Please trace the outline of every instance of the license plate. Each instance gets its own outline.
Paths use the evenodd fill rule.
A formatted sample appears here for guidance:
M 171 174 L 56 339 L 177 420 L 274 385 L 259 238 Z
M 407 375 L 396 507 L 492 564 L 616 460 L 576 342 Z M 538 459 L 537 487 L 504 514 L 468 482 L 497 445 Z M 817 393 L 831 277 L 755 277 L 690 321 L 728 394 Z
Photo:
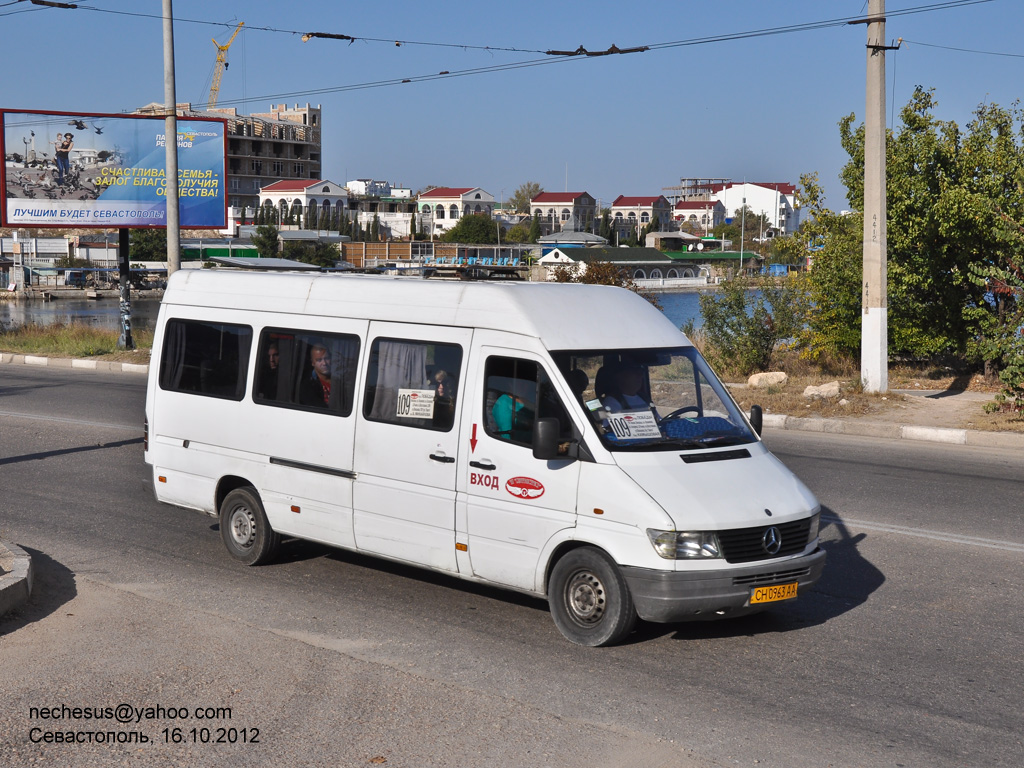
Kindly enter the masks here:
M 758 604 L 779 601 L 797 597 L 797 592 L 798 582 L 791 583 L 767 586 L 754 588 L 751 593 L 750 604 Z

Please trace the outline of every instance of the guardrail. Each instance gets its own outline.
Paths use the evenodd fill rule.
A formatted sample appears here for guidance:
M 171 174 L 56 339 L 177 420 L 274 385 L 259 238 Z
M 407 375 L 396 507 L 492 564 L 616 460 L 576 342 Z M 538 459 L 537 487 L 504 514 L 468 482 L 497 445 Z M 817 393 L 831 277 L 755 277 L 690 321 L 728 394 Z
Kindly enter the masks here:
M 651 289 L 664 289 L 693 287 L 695 288 L 707 286 L 712 283 L 707 276 L 702 276 L 698 277 L 676 278 L 664 278 L 644 279 L 634 278 L 633 282 L 640 288 Z

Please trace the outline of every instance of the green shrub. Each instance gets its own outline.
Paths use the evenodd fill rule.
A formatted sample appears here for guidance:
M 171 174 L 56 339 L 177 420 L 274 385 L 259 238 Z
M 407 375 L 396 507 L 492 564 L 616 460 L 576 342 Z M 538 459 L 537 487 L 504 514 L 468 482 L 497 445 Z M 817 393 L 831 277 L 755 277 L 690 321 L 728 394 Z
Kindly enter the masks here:
M 804 324 L 808 302 L 805 280 L 798 276 L 756 279 L 741 277 L 723 284 L 717 291 L 700 295 L 700 305 L 703 318 L 704 354 L 719 371 L 737 373 L 744 376 L 769 369 L 777 346 L 784 341 L 795 338 Z

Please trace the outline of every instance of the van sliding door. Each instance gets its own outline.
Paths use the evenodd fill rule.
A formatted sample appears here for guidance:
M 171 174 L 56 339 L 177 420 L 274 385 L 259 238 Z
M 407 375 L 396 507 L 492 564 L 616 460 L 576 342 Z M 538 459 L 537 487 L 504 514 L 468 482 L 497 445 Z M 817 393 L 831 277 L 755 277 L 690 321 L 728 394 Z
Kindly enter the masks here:
M 358 549 L 444 570 L 457 571 L 455 547 L 455 492 L 464 367 L 472 337 L 472 330 L 437 326 L 370 322 L 363 402 L 356 429 L 354 501 L 354 533 Z

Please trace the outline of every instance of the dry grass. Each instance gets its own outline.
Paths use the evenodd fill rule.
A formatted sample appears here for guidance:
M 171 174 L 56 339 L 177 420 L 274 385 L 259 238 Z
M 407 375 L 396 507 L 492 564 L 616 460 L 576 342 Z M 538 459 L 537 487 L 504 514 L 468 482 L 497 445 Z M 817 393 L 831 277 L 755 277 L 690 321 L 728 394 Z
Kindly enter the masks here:
M 789 377 L 787 384 L 780 388 L 752 389 L 745 386 L 746 378 L 735 373 L 723 375 L 724 380 L 739 383 L 730 387 L 731 393 L 745 411 L 755 404 L 761 405 L 767 414 L 830 418 L 854 417 L 899 423 L 906 420 L 910 412 L 931 411 L 936 425 L 991 431 L 1024 432 L 1024 418 L 1015 413 L 986 413 L 983 408 L 986 397 L 974 398 L 968 401 L 941 398 L 922 403 L 923 398 L 898 393 L 892 390 L 934 390 L 948 392 L 971 392 L 986 395 L 993 401 L 1000 388 L 997 383 L 986 381 L 982 375 L 938 365 L 892 365 L 889 370 L 889 393 L 885 395 L 865 393 L 860 381 L 860 371 L 851 364 L 826 363 L 822 366 L 800 358 L 794 353 L 781 353 L 772 369 L 786 372 Z M 832 381 L 839 381 L 840 398 L 811 400 L 802 394 L 807 386 L 819 386 Z
M 137 350 L 118 349 L 118 332 L 80 323 L 47 325 L 29 324 L 9 329 L 0 327 L 0 351 L 16 353 L 71 358 L 91 358 L 115 361 L 136 362 L 148 362 L 154 334 L 149 331 L 133 331 L 132 337 Z

